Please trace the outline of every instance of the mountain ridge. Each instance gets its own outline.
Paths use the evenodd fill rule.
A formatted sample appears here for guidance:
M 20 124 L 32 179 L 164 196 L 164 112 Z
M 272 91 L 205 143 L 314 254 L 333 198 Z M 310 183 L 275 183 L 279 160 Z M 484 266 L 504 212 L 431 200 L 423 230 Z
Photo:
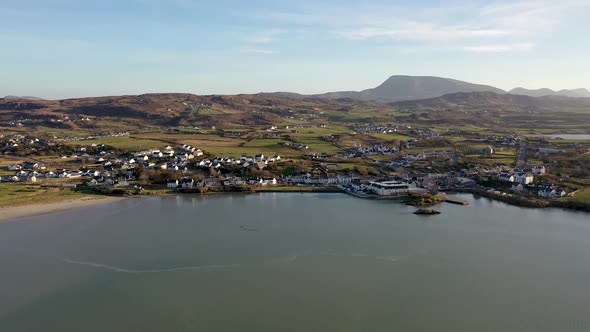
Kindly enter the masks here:
M 583 98 L 590 97 L 590 91 L 584 88 L 570 89 L 564 89 L 556 91 L 551 89 L 546 88 L 536 89 L 527 89 L 522 87 L 518 87 L 509 91 L 510 94 L 514 94 L 523 95 L 534 97 L 553 96 L 562 96 L 578 98 L 582 97 Z
M 490 110 L 501 110 L 505 109 L 529 111 L 540 111 L 557 109 L 564 110 L 577 110 L 590 108 L 590 98 L 574 98 L 557 95 L 551 96 L 533 97 L 524 95 L 510 94 L 500 94 L 486 91 L 484 92 L 462 92 L 445 95 L 438 97 L 420 100 L 411 100 L 388 103 L 388 105 L 407 110 L 430 110 L 453 109 Z
M 487 91 L 502 94 L 523 95 L 532 97 L 553 96 L 562 96 L 578 98 L 583 97 L 590 97 L 590 91 L 584 88 L 573 89 L 569 90 L 565 89 L 557 91 L 546 88 L 533 90 L 520 87 L 507 91 L 489 85 L 472 83 L 455 79 L 432 76 L 423 76 L 393 75 L 376 87 L 358 91 L 339 91 L 307 95 L 290 92 L 265 92 L 259 94 L 264 95 L 303 99 L 308 98 L 335 99 L 354 99 L 368 101 L 374 101 L 386 103 L 392 102 L 412 100 L 420 100 L 434 98 L 449 94 L 463 92 L 483 92 Z
M 498 93 L 506 93 L 506 91 L 488 85 L 478 84 L 447 78 L 432 76 L 423 76 L 393 75 L 378 86 L 360 91 L 339 91 L 320 94 L 305 95 L 291 92 L 281 92 L 259 93 L 262 95 L 268 95 L 302 99 L 307 98 L 336 99 L 348 98 L 367 101 L 390 102 L 405 100 L 416 100 L 436 97 L 451 93 L 462 92 L 467 92 L 490 91 Z

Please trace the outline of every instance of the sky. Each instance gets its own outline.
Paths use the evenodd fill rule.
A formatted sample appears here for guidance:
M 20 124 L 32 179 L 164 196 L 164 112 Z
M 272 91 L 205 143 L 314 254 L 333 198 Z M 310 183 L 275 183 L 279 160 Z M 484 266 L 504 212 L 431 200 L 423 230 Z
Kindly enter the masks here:
M 281 1 L 243 0 L 0 0 L 0 95 L 23 95 L 53 98 L 133 94 L 156 92 L 183 92 L 199 94 L 229 94 L 280 91 L 311 93 L 345 90 L 360 90 L 377 86 L 391 75 L 419 75 L 438 76 L 491 85 L 508 90 L 518 86 L 556 89 L 590 87 L 590 39 L 589 0 L 433 1 L 285 0 Z

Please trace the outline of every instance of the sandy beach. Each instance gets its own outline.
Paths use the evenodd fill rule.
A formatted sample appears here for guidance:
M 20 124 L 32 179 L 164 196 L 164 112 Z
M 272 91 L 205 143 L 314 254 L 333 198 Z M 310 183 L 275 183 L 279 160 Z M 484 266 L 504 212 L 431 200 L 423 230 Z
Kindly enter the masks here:
M 9 207 L 0 208 L 0 221 L 9 220 L 24 217 L 47 214 L 82 208 L 91 206 L 104 204 L 123 199 L 122 197 L 84 197 L 80 198 L 61 202 L 42 204 L 25 205 L 21 206 Z

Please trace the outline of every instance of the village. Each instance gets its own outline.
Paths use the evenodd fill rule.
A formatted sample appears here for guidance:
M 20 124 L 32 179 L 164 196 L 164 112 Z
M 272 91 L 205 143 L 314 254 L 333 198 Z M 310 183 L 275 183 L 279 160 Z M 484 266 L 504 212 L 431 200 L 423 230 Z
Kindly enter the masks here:
M 436 136 L 427 131 L 417 130 L 430 138 L 418 138 L 400 142 L 398 147 L 383 145 L 354 145 L 344 153 L 308 153 L 299 160 L 278 155 L 266 155 L 262 152 L 254 155 L 224 156 L 185 144 L 174 146 L 169 145 L 147 149 L 131 153 L 115 149 L 103 144 L 75 145 L 63 145 L 60 139 L 33 138 L 21 135 L 3 135 L 0 153 L 5 156 L 18 156 L 19 152 L 27 151 L 27 161 L 7 165 L 0 178 L 0 182 L 23 183 L 74 188 L 82 186 L 105 193 L 138 192 L 153 189 L 163 189 L 181 192 L 240 191 L 275 188 L 279 190 L 286 188 L 340 190 L 358 195 L 392 197 L 414 193 L 433 193 L 449 191 L 467 191 L 511 197 L 533 197 L 552 200 L 575 194 L 576 190 L 563 185 L 564 175 L 555 173 L 555 164 L 520 162 L 511 165 L 492 165 L 461 161 L 465 154 L 474 154 L 489 157 L 506 146 L 520 146 L 520 138 L 515 136 L 475 138 L 480 142 L 491 144 L 476 151 L 458 151 L 454 149 L 440 149 L 411 153 L 405 152 Z M 359 160 L 367 161 L 376 172 L 367 173 L 356 167 L 342 167 Z M 543 147 L 542 142 L 536 145 L 528 144 L 531 153 L 545 155 L 557 152 Z M 368 127 L 364 130 L 392 131 L 398 128 Z M 105 136 L 129 134 L 116 132 L 97 134 Z M 42 158 L 35 155 L 54 155 L 53 159 Z

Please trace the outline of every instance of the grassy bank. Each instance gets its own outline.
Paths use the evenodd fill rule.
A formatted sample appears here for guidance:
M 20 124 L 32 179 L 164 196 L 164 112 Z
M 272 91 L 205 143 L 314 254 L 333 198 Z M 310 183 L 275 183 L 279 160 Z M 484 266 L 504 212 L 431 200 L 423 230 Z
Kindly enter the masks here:
M 39 185 L 35 185 L 19 183 L 0 183 L 0 207 L 11 207 L 38 204 L 51 203 L 55 203 L 87 197 L 102 197 L 98 194 L 89 192 L 82 192 L 67 188 L 44 188 Z

